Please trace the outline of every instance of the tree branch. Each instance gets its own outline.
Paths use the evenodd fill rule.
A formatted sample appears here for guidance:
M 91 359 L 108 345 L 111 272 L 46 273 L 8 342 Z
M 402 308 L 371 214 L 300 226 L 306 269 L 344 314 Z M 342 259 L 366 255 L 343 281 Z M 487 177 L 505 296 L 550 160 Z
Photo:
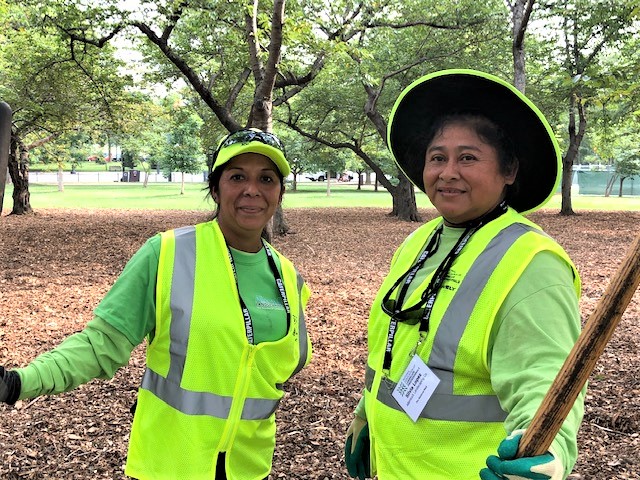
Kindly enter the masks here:
M 257 22 L 259 0 L 253 0 L 253 5 L 251 14 L 247 13 L 245 17 L 245 29 L 250 61 L 250 68 L 253 74 L 256 85 L 261 83 L 263 76 L 263 68 L 259 56 L 259 44 Z
M 172 12 L 167 18 L 167 24 L 163 31 L 161 38 L 166 42 L 169 38 L 175 28 L 183 13 L 185 7 L 189 5 L 188 1 L 181 1 L 175 5 L 175 7 Z
M 522 48 L 524 42 L 524 38 L 528 24 L 530 19 L 534 4 L 535 4 L 535 0 L 531 0 L 529 1 L 525 1 L 524 6 L 520 23 L 517 27 L 514 38 L 514 47 L 518 48 Z
M 364 161 L 367 166 L 376 173 L 376 177 L 381 185 L 390 192 L 393 192 L 396 187 L 387 179 L 383 171 L 367 153 L 362 149 L 360 141 L 352 136 L 349 142 L 344 142 L 332 141 L 320 136 L 317 131 L 313 133 L 303 130 L 293 119 L 290 114 L 288 119 L 283 121 L 287 126 L 305 138 L 334 149 L 340 149 L 342 148 L 350 150 L 356 155 Z M 345 134 L 348 139 L 350 137 Z
M 242 128 L 232 117 L 227 109 L 218 102 L 195 71 L 187 64 L 185 60 L 169 47 L 166 39 L 160 37 L 146 24 L 142 22 L 133 22 L 132 25 L 139 29 L 150 41 L 158 47 L 165 56 L 185 77 L 199 96 L 211 109 L 218 118 L 224 127 L 229 131 L 234 131 Z

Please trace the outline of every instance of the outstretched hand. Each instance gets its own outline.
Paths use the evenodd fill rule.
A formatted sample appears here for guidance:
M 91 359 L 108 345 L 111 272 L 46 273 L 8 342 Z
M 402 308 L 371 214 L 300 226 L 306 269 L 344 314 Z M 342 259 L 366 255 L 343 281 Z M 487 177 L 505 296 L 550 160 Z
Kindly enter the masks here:
M 564 475 L 564 467 L 553 451 L 549 451 L 544 454 L 532 457 L 524 457 L 516 458 L 519 443 L 525 430 L 516 430 L 500 443 L 498 450 L 498 456 L 489 456 L 486 461 L 487 467 L 480 471 L 480 480 L 561 480 Z

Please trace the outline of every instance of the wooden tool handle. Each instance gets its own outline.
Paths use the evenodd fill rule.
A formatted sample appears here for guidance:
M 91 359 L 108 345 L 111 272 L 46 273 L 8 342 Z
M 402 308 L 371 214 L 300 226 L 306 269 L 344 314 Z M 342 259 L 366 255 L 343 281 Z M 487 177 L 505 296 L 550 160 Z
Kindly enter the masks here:
M 573 405 L 577 397 L 587 381 L 598 359 L 604 350 L 640 282 L 640 234 L 636 239 L 602 297 L 589 317 L 582 332 L 555 379 L 520 442 L 518 457 L 543 455 L 548 449 Z

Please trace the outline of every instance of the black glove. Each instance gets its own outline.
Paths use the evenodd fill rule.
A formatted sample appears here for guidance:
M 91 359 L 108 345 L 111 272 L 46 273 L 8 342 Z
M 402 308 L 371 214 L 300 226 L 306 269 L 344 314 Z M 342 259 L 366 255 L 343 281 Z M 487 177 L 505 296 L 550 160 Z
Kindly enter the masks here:
M 0 366 L 0 402 L 4 402 L 13 405 L 18 400 L 21 389 L 21 381 L 19 375 L 13 371 L 5 370 L 4 367 Z

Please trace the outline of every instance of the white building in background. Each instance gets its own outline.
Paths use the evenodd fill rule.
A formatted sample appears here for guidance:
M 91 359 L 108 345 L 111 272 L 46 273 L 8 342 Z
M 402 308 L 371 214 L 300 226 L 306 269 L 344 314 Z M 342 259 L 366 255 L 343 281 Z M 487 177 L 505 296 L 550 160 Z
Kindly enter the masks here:
M 80 172 L 72 173 L 64 171 L 62 181 L 65 184 L 83 183 L 87 184 L 96 183 L 116 183 L 129 180 L 123 180 L 123 172 L 119 171 L 89 172 Z M 29 172 L 29 183 L 58 184 L 58 172 Z M 186 183 L 205 183 L 207 180 L 207 172 L 203 172 L 196 174 L 184 174 L 184 179 Z M 168 183 L 169 179 L 161 173 L 150 172 L 148 182 L 151 183 Z M 175 184 L 181 182 L 182 174 L 175 171 L 172 175 L 172 180 Z M 139 171 L 139 181 L 144 182 L 144 172 Z

